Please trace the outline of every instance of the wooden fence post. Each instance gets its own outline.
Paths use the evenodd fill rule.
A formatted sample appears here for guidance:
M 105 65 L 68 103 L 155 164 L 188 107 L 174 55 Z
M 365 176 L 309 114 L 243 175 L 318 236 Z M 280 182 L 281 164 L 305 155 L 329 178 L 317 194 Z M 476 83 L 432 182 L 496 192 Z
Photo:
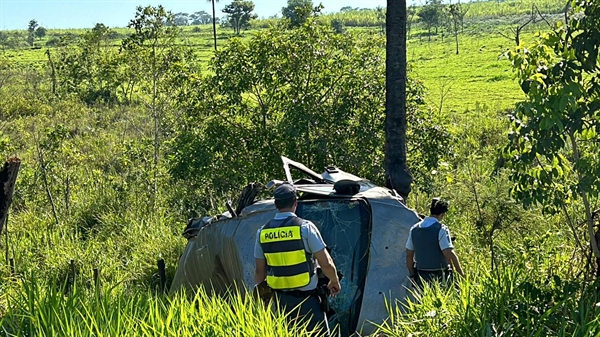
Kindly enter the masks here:
M 76 272 L 75 263 L 73 259 L 71 259 L 69 263 L 69 269 L 67 277 L 67 281 L 65 289 L 65 294 L 69 293 L 73 287 L 75 283 Z
M 15 184 L 21 162 L 19 158 L 13 157 L 8 160 L 4 165 L 0 173 L 0 232 L 1 232 L 5 224 L 8 213 L 9 208 L 12 202 Z
M 165 264 L 164 259 L 161 259 L 157 261 L 159 275 L 160 281 L 160 290 L 161 292 L 165 292 L 166 290 L 166 281 Z
M 94 268 L 93 271 L 93 279 L 95 290 L 96 296 L 100 297 L 101 295 L 100 275 L 99 269 L 98 268 Z
M 15 184 L 20 166 L 21 162 L 19 158 L 15 157 L 11 157 L 5 164 L 0 172 L 0 234 L 3 228 L 8 226 L 8 213 L 13 197 Z M 8 229 L 6 228 L 6 237 L 5 257 L 7 264 L 9 261 L 9 242 Z

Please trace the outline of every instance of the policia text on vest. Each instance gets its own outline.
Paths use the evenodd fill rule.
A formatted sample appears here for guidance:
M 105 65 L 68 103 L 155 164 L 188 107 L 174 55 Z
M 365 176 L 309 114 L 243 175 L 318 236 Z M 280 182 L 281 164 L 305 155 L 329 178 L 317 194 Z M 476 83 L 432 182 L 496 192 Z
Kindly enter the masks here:
M 260 243 L 264 253 L 267 265 L 267 283 L 273 289 L 277 290 L 294 289 L 304 287 L 309 284 L 314 273 L 314 266 L 312 262 L 312 256 L 305 249 L 301 234 L 301 228 L 302 220 L 297 217 L 289 217 L 282 225 L 276 228 L 272 228 L 272 222 L 264 226 L 260 233 Z
M 264 235 L 264 239 L 261 239 L 261 242 L 264 242 L 268 240 L 274 240 L 290 238 L 294 238 L 295 234 L 293 230 L 287 230 L 277 229 L 279 230 L 270 231 L 263 233 Z

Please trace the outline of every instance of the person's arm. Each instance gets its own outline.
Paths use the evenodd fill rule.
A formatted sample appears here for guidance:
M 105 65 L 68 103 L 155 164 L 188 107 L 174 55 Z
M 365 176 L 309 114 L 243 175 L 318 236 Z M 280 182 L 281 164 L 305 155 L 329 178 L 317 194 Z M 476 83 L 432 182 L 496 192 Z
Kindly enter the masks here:
M 453 248 L 447 248 L 449 249 L 445 249 L 442 251 L 445 257 L 451 264 L 453 268 L 459 275 L 463 277 L 465 276 L 463 271 L 458 257 L 455 252 Z
M 255 274 L 254 278 L 255 284 L 256 285 L 262 282 L 266 279 L 266 260 L 264 259 L 255 258 Z
M 262 282 L 266 280 L 266 268 L 267 270 L 266 258 L 262 249 L 260 242 L 260 235 L 262 228 L 256 231 L 256 239 L 254 248 L 255 266 L 255 277 L 254 275 L 255 282 L 255 286 Z
M 414 264 L 414 250 L 406 249 L 406 263 L 409 274 L 409 277 L 413 278 L 413 277 L 417 276 L 415 275 Z
M 330 281 L 328 285 L 332 298 L 341 291 L 341 287 L 337 273 L 337 270 L 330 255 L 325 248 L 318 251 L 314 255 L 320 266 L 324 274 L 328 277 Z

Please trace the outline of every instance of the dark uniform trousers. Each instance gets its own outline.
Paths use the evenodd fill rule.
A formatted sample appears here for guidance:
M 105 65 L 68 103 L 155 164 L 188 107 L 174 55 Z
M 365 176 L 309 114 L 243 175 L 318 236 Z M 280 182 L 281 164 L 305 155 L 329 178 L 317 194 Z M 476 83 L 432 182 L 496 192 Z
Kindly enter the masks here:
M 301 291 L 297 290 L 289 291 L 283 291 L 277 290 L 275 293 L 275 301 L 281 313 L 287 314 L 288 322 L 292 324 L 298 323 L 302 325 L 308 321 L 307 331 L 315 331 L 311 336 L 315 337 L 330 336 L 327 318 L 320 305 L 320 301 L 315 291 Z
M 422 286 L 423 283 L 430 283 L 436 281 L 444 283 L 452 281 L 453 277 L 452 276 L 452 269 L 447 269 L 435 271 L 429 271 L 416 269 L 415 271 L 417 276 L 418 276 L 416 280 L 418 286 Z

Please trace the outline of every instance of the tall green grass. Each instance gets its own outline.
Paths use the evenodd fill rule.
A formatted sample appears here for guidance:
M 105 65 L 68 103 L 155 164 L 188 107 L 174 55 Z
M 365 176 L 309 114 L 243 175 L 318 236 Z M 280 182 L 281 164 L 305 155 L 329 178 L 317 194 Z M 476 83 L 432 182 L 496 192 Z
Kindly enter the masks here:
M 600 327 L 598 302 L 600 299 L 595 286 L 586 287 L 577 282 L 563 280 L 556 276 L 545 280 L 529 274 L 522 268 L 510 266 L 463 279 L 453 285 L 445 285 L 438 283 L 426 285 L 422 291 L 412 291 L 413 296 L 404 303 L 389 303 L 390 319 L 380 327 L 380 332 L 388 336 L 516 336 L 540 337 L 545 336 L 600 336 Z
M 56 283 L 47 283 L 32 276 L 25 280 L 19 282 L 23 284 L 12 292 L 1 296 L 2 302 L 8 309 L 0 319 L 0 327 L 3 336 L 180 336 L 247 336 L 251 337 L 300 336 L 306 334 L 305 325 L 288 326 L 285 316 L 274 312 L 251 296 L 242 296 L 238 292 L 225 297 L 211 296 L 201 289 L 194 296 L 188 297 L 183 294 L 167 297 L 152 292 L 134 291 L 114 287 L 98 290 L 76 287 L 66 294 L 63 287 Z

